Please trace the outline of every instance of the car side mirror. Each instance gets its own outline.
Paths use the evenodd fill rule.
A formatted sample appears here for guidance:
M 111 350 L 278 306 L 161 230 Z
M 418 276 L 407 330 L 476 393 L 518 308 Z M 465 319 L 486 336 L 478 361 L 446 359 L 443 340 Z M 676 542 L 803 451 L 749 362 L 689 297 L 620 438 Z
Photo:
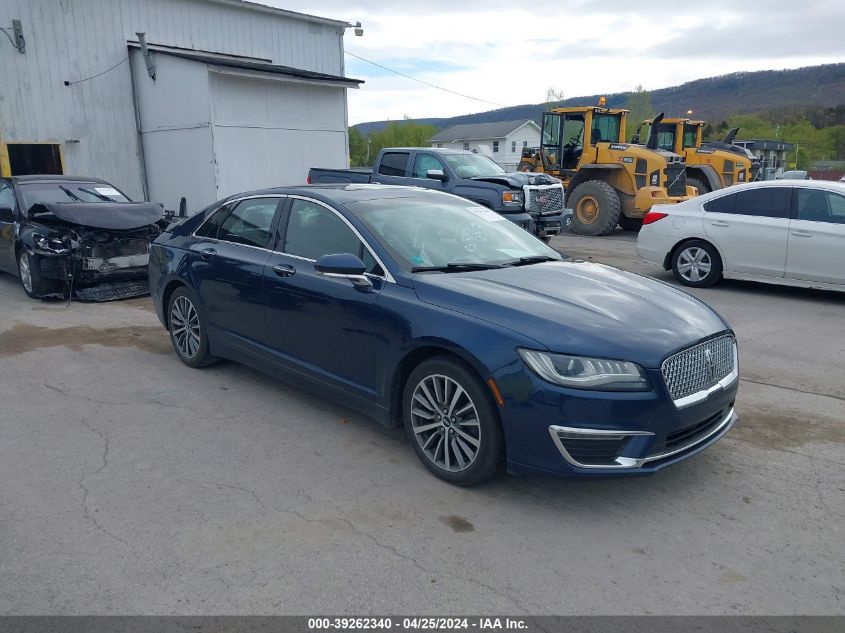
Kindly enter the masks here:
M 426 176 L 428 179 L 432 179 L 444 182 L 448 180 L 448 176 L 444 172 L 443 170 L 437 169 L 433 169 L 426 172 Z
M 13 209 L 10 207 L 0 207 L 0 222 L 9 223 L 15 223 L 15 217 Z
M 360 258 L 355 255 L 348 253 L 338 253 L 336 254 L 327 254 L 322 256 L 317 259 L 314 265 L 315 272 L 321 276 L 333 278 L 342 278 L 350 280 L 354 286 L 362 289 L 366 289 L 372 287 L 372 283 L 369 278 L 365 275 L 366 267 Z

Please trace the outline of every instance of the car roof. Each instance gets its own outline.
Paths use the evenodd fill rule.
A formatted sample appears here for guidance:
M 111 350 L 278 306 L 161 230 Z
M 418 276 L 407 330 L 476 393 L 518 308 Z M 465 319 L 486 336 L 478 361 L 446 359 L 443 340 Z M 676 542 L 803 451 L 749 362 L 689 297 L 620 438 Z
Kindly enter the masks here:
M 845 183 L 835 181 L 815 180 L 781 179 L 779 180 L 759 181 L 747 183 L 741 183 L 706 193 L 691 199 L 700 202 L 726 195 L 736 193 L 743 190 L 767 188 L 772 187 L 797 187 L 819 189 L 825 189 L 845 194 Z
M 272 195 L 298 195 L 340 205 L 368 200 L 395 198 L 421 198 L 448 195 L 438 191 L 412 186 L 360 183 L 332 183 L 330 184 L 320 184 L 289 186 L 270 188 L 234 194 L 225 198 L 222 202 L 236 198 L 251 196 Z
M 57 174 L 49 174 L 45 175 L 18 175 L 10 177 L 13 183 L 42 182 L 85 182 L 89 183 L 93 182 L 97 183 L 110 184 L 106 181 L 98 178 L 78 176 L 72 176 Z

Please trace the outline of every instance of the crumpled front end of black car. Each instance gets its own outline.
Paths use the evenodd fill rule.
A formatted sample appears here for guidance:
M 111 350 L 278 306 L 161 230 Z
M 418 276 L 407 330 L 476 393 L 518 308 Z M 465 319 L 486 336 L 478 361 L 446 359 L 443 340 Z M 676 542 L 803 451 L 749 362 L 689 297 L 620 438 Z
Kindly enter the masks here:
M 34 233 L 32 246 L 40 277 L 46 291 L 43 296 L 63 296 L 85 301 L 103 301 L 149 295 L 147 278 L 150 244 L 160 233 L 160 228 L 154 224 L 125 231 L 108 230 L 78 226 L 62 228 L 61 234 L 51 231 L 52 235 L 48 237 Z

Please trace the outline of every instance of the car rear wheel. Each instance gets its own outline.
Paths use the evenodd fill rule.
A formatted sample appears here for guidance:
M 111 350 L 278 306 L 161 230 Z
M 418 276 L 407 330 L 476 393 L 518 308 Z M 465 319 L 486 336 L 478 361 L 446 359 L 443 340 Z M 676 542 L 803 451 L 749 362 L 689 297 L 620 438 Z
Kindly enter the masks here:
M 493 477 L 503 461 L 504 452 L 502 431 L 498 415 L 488 391 L 482 382 L 469 367 L 448 357 L 436 357 L 425 361 L 412 371 L 405 385 L 403 396 L 403 414 L 406 430 L 416 453 L 425 466 L 438 477 L 450 483 L 466 486 L 478 484 Z
M 674 275 L 679 282 L 687 286 L 696 287 L 707 287 L 712 285 L 721 277 L 722 269 L 722 262 L 718 253 L 713 245 L 701 240 L 694 240 L 682 244 L 675 250 L 672 260 L 672 268 Z
M 213 364 L 217 359 L 210 354 L 205 325 L 194 298 L 188 290 L 183 287 L 174 291 L 170 299 L 168 309 L 168 328 L 172 345 L 181 361 L 191 367 L 198 368 Z

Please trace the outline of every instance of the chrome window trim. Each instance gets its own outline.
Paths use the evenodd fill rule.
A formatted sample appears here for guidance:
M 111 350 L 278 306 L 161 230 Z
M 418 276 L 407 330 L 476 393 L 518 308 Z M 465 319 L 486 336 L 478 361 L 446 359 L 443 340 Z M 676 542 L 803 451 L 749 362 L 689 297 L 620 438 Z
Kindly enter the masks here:
M 708 388 L 673 401 L 674 406 L 678 409 L 682 409 L 704 401 L 712 394 L 721 389 L 725 389 L 731 385 L 738 377 L 738 347 L 735 338 L 733 340 L 733 370 L 721 380 Z M 662 373 L 662 364 L 661 366 L 661 375 Z
M 549 432 L 556 446 L 566 462 L 575 467 L 585 469 L 630 469 L 639 468 L 646 464 L 673 456 L 710 441 L 716 436 L 727 432 L 736 420 L 735 410 L 732 406 L 726 415 L 713 430 L 704 437 L 667 452 L 641 458 L 617 457 L 616 464 L 595 465 L 581 463 L 574 459 L 566 449 L 558 436 L 558 432 L 576 433 L 586 435 L 623 435 L 627 436 L 648 435 L 654 435 L 654 433 L 639 431 L 621 431 L 590 429 L 583 429 L 553 425 L 549 426 Z
M 340 213 L 329 205 L 318 200 L 297 194 L 291 194 L 286 197 L 293 199 L 297 199 L 316 204 L 332 212 L 344 222 L 361 242 L 384 272 L 385 276 L 381 276 L 370 273 L 365 273 L 366 276 L 392 283 L 396 282 L 389 270 L 384 263 L 373 250 L 369 243 L 363 237 L 353 224 Z M 291 254 L 281 251 L 273 251 L 276 253 L 306 261 L 314 262 L 317 260 L 301 256 Z
M 195 235 L 213 216 L 225 206 L 234 203 L 239 203 L 245 200 L 267 198 L 277 198 L 280 202 L 288 197 L 287 194 L 264 194 L 262 195 L 251 195 L 235 198 L 228 199 L 212 211 L 212 213 L 189 235 L 193 238 L 221 243 L 233 244 L 273 252 L 272 249 L 239 243 L 220 239 Z
M 191 233 L 191 237 L 200 240 L 217 243 L 231 244 L 264 251 L 314 263 L 317 260 L 280 251 L 265 247 L 261 247 L 224 240 L 196 235 L 197 231 L 209 221 L 213 215 L 225 206 L 234 203 L 239 203 L 245 200 L 264 198 L 279 198 L 280 201 L 286 199 L 299 199 L 322 206 L 332 212 L 342 220 L 353 232 L 370 253 L 373 258 L 385 273 L 384 277 L 370 273 L 364 273 L 368 277 L 395 284 L 395 280 L 388 269 L 360 233 L 345 217 L 330 206 L 318 200 L 297 194 L 264 194 L 260 195 L 252 195 L 229 199 L 218 207 Z

